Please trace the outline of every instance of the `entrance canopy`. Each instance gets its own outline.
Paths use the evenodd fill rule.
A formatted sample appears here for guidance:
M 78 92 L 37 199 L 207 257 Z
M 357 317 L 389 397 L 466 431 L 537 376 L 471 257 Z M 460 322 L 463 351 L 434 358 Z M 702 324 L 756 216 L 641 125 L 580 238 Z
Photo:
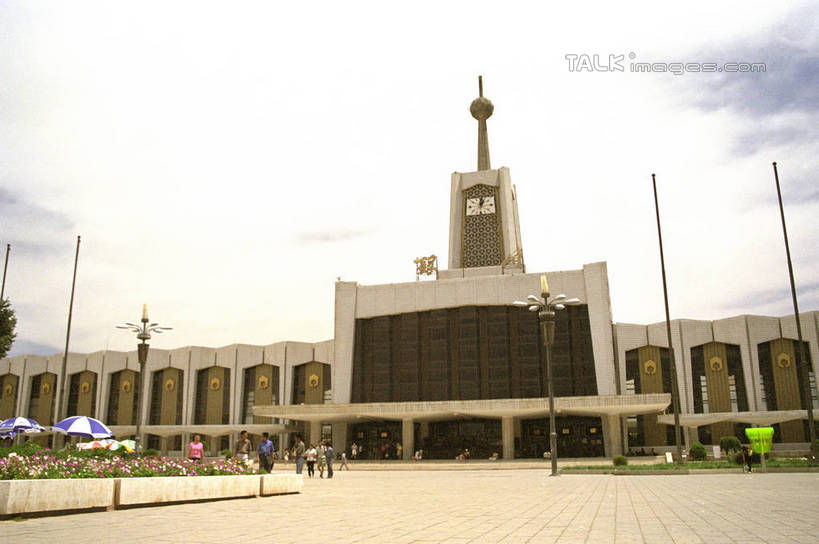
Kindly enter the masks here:
M 220 425 L 214 424 L 206 425 L 143 425 L 140 430 L 140 433 L 156 435 L 162 437 L 175 436 L 183 433 L 198 434 L 205 436 L 221 436 L 246 430 L 251 434 L 260 434 L 263 432 L 276 433 L 285 432 L 285 425 L 277 424 L 255 424 L 233 425 Z M 125 425 L 121 426 L 108 426 L 115 435 L 119 436 L 126 435 L 134 435 L 136 432 L 136 425 Z
M 767 426 L 788 421 L 803 419 L 808 419 L 807 410 L 787 410 L 783 411 L 757 411 L 735 412 L 726 412 L 695 414 L 680 414 L 680 426 L 694 428 L 720 422 L 745 423 L 755 425 Z M 666 414 L 658 416 L 657 421 L 662 424 L 673 425 L 674 421 L 673 415 Z M 814 417 L 819 417 L 819 410 L 813 409 Z
M 288 405 L 254 406 L 253 415 L 301 421 L 329 423 L 338 423 L 374 420 L 413 420 L 417 422 L 472 418 L 522 418 L 531 419 L 549 416 L 548 397 L 519 399 L 464 400 L 456 401 L 400 402 L 342 404 Z M 670 393 L 652 394 L 568 397 L 554 398 L 556 415 L 591 416 L 627 416 L 662 413 L 671 403 Z

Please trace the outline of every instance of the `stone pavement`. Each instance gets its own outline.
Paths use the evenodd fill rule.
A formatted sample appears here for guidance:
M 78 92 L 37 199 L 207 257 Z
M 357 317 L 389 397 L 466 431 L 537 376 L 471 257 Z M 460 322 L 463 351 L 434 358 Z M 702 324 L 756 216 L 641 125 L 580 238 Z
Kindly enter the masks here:
M 314 542 L 435 543 L 710 543 L 819 543 L 819 473 L 634 476 L 571 475 L 549 478 L 544 470 L 517 470 L 477 471 L 343 471 L 332 480 L 306 479 L 304 493 L 296 495 L 220 501 L 69 515 L 0 522 L 0 543 L 48 542 L 54 544 L 89 541 L 146 542 L 274 542 L 278 544 Z

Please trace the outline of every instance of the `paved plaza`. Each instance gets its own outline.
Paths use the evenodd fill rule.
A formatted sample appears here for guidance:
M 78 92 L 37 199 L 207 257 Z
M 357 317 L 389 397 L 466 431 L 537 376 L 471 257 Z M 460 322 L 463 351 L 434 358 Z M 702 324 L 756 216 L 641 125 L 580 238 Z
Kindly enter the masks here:
M 712 543 L 819 543 L 819 473 L 642 476 L 570 475 L 550 479 L 544 470 L 440 471 L 365 471 L 338 472 L 333 480 L 307 479 L 303 494 L 263 498 L 231 500 L 27 519 L 23 521 L 0 521 L 0 543 L 103 541 L 134 542 L 274 542 L 279 544 L 312 542 L 437 543 Z

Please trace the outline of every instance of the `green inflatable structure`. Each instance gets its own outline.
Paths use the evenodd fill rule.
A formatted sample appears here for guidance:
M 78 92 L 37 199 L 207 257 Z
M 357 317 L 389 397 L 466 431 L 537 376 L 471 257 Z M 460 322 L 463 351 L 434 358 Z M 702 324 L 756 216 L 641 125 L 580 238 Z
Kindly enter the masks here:
M 771 448 L 774 431 L 773 427 L 760 427 L 758 428 L 746 428 L 745 433 L 749 440 L 753 450 L 756 453 L 762 454 L 770 452 Z

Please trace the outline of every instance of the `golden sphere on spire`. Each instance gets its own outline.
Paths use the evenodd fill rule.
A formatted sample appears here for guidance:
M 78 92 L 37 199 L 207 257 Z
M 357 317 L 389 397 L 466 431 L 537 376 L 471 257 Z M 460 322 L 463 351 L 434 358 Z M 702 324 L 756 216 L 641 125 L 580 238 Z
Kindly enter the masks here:
M 492 114 L 494 110 L 494 105 L 490 100 L 482 96 L 473 101 L 470 106 L 470 113 L 476 120 L 483 121 L 489 118 Z

